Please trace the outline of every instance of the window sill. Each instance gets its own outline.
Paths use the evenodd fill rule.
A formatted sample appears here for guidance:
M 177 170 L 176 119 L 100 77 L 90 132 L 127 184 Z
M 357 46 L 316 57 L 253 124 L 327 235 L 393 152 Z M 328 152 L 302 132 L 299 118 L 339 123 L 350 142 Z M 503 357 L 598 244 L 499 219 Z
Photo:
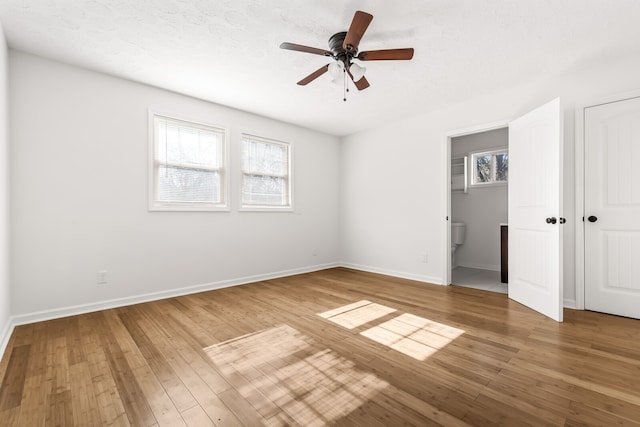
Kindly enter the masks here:
M 484 188 L 489 188 L 507 186 L 508 184 L 509 183 L 504 181 L 502 182 L 485 183 L 481 184 L 469 184 L 469 188 L 477 189 Z
M 294 212 L 294 208 L 290 206 L 284 207 L 277 207 L 255 206 L 243 206 L 238 209 L 239 212 L 277 212 L 290 213 Z
M 204 204 L 197 205 L 185 204 L 153 204 L 148 207 L 149 212 L 230 212 L 229 206 L 204 205 Z

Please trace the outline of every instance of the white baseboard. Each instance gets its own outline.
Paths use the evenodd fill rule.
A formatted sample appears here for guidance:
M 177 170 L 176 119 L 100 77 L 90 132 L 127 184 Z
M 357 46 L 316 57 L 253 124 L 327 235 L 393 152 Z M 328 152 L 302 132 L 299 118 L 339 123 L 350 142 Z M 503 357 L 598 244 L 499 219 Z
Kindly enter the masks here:
M 263 274 L 243 277 L 235 279 L 209 283 L 159 292 L 144 294 L 128 297 L 92 303 L 30 313 L 10 317 L 11 329 L 15 326 L 92 312 L 169 298 L 245 284 L 301 274 L 332 268 L 341 266 L 337 263 L 326 264 Z
M 501 271 L 501 270 L 500 266 L 494 265 L 485 264 L 469 263 L 459 263 L 458 262 L 457 267 L 462 267 L 478 269 L 493 271 Z
M 403 272 L 393 270 L 383 269 L 374 267 L 342 262 L 340 266 L 357 270 L 391 276 L 401 278 L 423 282 L 431 284 L 443 285 L 442 284 L 443 279 L 440 277 L 434 277 Z
M 563 307 L 566 308 L 574 309 L 578 309 L 577 307 L 576 300 L 574 299 L 564 299 L 563 302 Z

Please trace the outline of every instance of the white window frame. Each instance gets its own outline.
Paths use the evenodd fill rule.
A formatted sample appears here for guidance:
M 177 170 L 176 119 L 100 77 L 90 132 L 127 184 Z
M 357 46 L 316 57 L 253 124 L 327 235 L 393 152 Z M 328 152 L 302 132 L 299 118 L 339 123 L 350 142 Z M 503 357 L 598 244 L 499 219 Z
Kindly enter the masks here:
M 508 154 L 508 147 L 499 147 L 494 149 L 478 151 L 469 153 L 469 173 L 470 187 L 481 187 L 500 186 L 508 184 L 508 175 L 506 181 L 495 181 L 496 169 L 496 155 L 501 154 Z M 476 182 L 476 158 L 485 156 L 491 156 L 491 181 L 487 182 Z
M 195 211 L 226 212 L 230 211 L 229 196 L 229 175 L 228 171 L 229 163 L 229 128 L 209 124 L 201 121 L 175 115 L 149 110 L 149 173 L 148 206 L 149 211 Z M 169 202 L 157 200 L 157 180 L 160 165 L 166 163 L 158 161 L 156 138 L 156 118 L 170 121 L 195 128 L 219 133 L 223 135 L 222 150 L 222 157 L 223 164 L 216 169 L 220 175 L 220 193 L 221 201 L 217 203 L 203 202 Z M 202 167 L 203 170 L 214 170 L 209 167 Z
M 239 202 L 240 206 L 239 211 L 250 212 L 294 212 L 294 207 L 293 202 L 294 198 L 293 171 L 293 145 L 287 142 L 275 139 L 259 136 L 253 133 L 244 132 L 241 134 L 240 147 L 240 171 Z M 280 206 L 258 205 L 253 205 L 245 204 L 243 197 L 244 178 L 246 174 L 255 175 L 255 172 L 248 172 L 243 169 L 244 160 L 243 155 L 243 149 L 244 139 L 248 139 L 285 147 L 287 151 L 287 171 L 285 175 L 267 175 L 270 176 L 276 176 L 286 179 L 288 204 Z

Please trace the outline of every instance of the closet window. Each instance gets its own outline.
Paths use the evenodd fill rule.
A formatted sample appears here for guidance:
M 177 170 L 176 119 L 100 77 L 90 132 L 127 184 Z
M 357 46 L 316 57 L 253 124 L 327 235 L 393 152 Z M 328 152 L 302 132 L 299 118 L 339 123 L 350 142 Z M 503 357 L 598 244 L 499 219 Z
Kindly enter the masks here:
M 470 165 L 471 169 L 470 173 L 472 186 L 477 186 L 501 184 L 506 184 L 508 180 L 508 148 L 495 149 L 497 150 L 470 153 L 471 160 Z

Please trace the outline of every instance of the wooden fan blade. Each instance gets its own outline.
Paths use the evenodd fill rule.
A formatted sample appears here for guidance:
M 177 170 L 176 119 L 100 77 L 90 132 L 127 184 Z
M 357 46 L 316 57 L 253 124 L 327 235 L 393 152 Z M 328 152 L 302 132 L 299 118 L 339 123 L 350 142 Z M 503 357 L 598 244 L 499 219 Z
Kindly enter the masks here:
M 356 58 L 363 61 L 380 60 L 409 60 L 413 58 L 414 50 L 413 48 L 405 48 L 401 49 L 397 49 L 377 50 L 360 52 Z
M 353 74 L 349 71 L 351 70 L 347 69 L 347 72 L 350 77 L 354 83 L 354 84 L 359 91 L 363 90 L 369 87 L 370 85 L 366 78 L 363 76 L 360 80 L 356 81 L 354 79 Z
M 345 37 L 343 44 L 343 48 L 348 51 L 356 51 L 363 36 L 373 18 L 373 15 L 360 11 L 356 11 L 350 27 Z
M 323 49 L 315 48 L 292 43 L 285 42 L 280 45 L 280 49 L 284 49 L 309 53 L 326 56 L 332 56 L 331 52 Z
M 369 87 L 370 85 L 366 78 L 363 76 L 361 79 L 354 83 L 357 89 L 361 91 Z
M 319 77 L 328 71 L 329 64 L 327 64 L 309 75 L 297 83 L 299 85 L 306 85 Z

